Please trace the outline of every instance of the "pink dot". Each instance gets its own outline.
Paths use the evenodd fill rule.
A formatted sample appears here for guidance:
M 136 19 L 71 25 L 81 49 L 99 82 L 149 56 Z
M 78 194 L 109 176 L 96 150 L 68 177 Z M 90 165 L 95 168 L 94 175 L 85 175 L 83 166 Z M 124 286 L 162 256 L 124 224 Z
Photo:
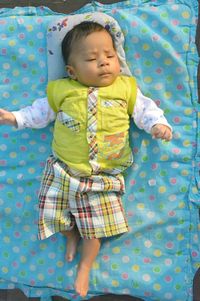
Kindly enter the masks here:
M 176 184 L 177 183 L 177 179 L 175 178 L 171 178 L 170 181 L 171 184 Z
M 27 147 L 25 146 L 21 146 L 20 149 L 22 151 L 26 151 L 27 149 Z
M 103 259 L 105 262 L 109 261 L 109 256 L 105 255 L 104 254 Z
M 125 245 L 130 245 L 131 244 L 131 240 L 127 240 L 123 243 L 125 243 Z
M 53 274 L 54 273 L 54 269 L 50 269 L 52 268 L 48 269 L 48 274 Z
M 44 52 L 44 48 L 40 48 L 38 49 L 40 53 L 43 53 Z
M 8 138 L 9 137 L 8 133 L 7 133 L 3 134 L 4 139 L 5 138 Z
M 151 259 L 149 258 L 144 258 L 143 261 L 145 263 L 150 263 L 151 261 Z
M 173 121 L 178 124 L 179 122 L 180 124 L 181 118 L 177 116 L 175 117 L 174 117 Z
M 141 54 L 139 53 L 135 53 L 134 56 L 135 59 L 140 59 L 141 58 Z
M 152 166 L 152 170 L 156 170 L 158 166 L 156 163 L 153 163 Z
M 132 186 L 136 184 L 136 181 L 135 180 L 131 180 L 130 183 L 131 187 Z
M 173 249 L 174 245 L 172 242 L 168 242 L 166 245 L 167 248 L 169 249 Z
M 156 73 L 161 74 L 162 73 L 162 69 L 161 68 L 157 68 L 159 69 L 156 69 Z
M 15 260 L 12 264 L 14 268 L 15 266 L 15 269 L 18 265 L 18 264 Z
M 10 83 L 10 79 L 8 78 L 7 77 L 4 81 L 5 85 L 6 84 Z
M 28 66 L 26 63 L 23 63 L 22 66 L 25 70 Z
M 47 136 L 46 134 L 42 134 L 41 137 L 42 140 L 44 140 L 48 137 Z
M 181 149 L 177 148 L 173 148 L 172 151 L 174 154 L 180 154 L 181 153 Z
M 178 86 L 177 84 L 177 89 L 180 90 L 184 89 L 183 88 L 183 85 L 179 84 Z
M 2 48 L 2 55 L 6 55 L 7 51 L 7 49 L 6 48 Z
M 122 273 L 122 278 L 125 280 L 127 280 L 129 277 L 128 273 Z
M 18 202 L 17 204 L 16 202 L 16 207 L 18 208 L 22 208 L 22 203 Z
M 27 98 L 29 94 L 26 92 L 24 92 L 23 95 L 24 98 Z
M 23 33 L 21 33 L 17 36 L 19 36 L 19 40 L 20 38 L 21 40 L 25 38 L 25 34 Z
M 193 257 L 197 257 L 198 255 L 199 254 L 195 251 L 193 251 L 192 254 Z
M 172 277 L 168 275 L 168 276 L 165 277 L 165 281 L 167 282 L 171 282 L 172 281 Z
M 175 26 L 179 25 L 180 21 L 179 23 L 179 20 L 175 19 L 173 21 L 172 19 L 172 24 Z
M 21 236 L 19 232 L 15 232 L 14 234 L 16 238 L 19 238 Z
M 171 217 L 172 217 L 176 215 L 175 211 L 171 211 L 167 214 Z
M 139 24 L 135 21 L 134 20 L 131 24 L 132 27 L 137 27 L 138 25 Z
M 138 153 L 138 148 L 134 147 L 136 148 L 133 148 L 133 153 L 136 154 Z
M 158 41 L 159 40 L 159 36 L 157 35 L 153 35 L 152 39 L 154 40 L 152 41 Z
M 160 106 L 161 102 L 159 99 L 157 100 L 155 100 L 155 103 L 158 105 L 156 106 Z
M 149 198 L 150 201 L 154 201 L 155 200 L 155 196 L 154 195 L 150 195 Z
M 4 189 L 4 185 L 2 184 L 0 184 L 0 190 L 3 190 Z
M 34 286 L 35 285 L 35 281 L 33 280 L 31 280 L 30 283 L 31 286 Z
M 146 297 L 150 297 L 151 295 L 151 293 L 149 292 L 144 292 L 144 294 Z
M 37 23 L 40 23 L 38 24 L 42 23 L 42 18 L 38 18 L 37 21 Z
M 45 78 L 43 77 L 41 77 L 40 80 L 41 83 L 44 83 L 45 82 Z

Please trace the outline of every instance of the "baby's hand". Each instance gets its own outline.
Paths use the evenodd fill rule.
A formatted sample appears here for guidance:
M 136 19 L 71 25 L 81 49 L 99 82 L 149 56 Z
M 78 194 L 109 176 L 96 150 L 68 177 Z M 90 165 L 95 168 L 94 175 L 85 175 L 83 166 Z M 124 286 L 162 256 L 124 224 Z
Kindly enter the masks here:
M 153 139 L 160 139 L 164 140 L 169 141 L 172 139 L 172 133 L 171 129 L 167 126 L 162 124 L 157 124 L 153 126 L 151 130 L 151 134 Z
M 16 118 L 15 118 L 14 114 L 13 114 L 10 112 L 3 109 L 0 109 L 0 125 L 8 125 L 17 126 Z

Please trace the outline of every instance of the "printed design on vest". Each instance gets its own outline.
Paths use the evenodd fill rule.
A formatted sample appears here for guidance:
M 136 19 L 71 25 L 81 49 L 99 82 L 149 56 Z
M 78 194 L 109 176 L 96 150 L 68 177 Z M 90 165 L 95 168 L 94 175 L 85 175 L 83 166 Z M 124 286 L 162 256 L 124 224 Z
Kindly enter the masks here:
M 64 125 L 71 130 L 75 132 L 79 132 L 80 130 L 80 122 L 77 121 L 72 117 L 61 110 L 60 110 L 57 115 L 57 119 Z
M 113 160 L 121 158 L 124 151 L 125 141 L 125 133 L 123 132 L 119 133 L 104 136 L 104 141 L 109 149 L 111 150 L 108 154 L 108 151 L 105 156 L 107 160 Z
M 117 107 L 121 107 L 125 108 L 127 105 L 127 103 L 123 100 L 119 99 L 111 100 L 102 99 L 101 103 L 103 107 L 108 108 Z

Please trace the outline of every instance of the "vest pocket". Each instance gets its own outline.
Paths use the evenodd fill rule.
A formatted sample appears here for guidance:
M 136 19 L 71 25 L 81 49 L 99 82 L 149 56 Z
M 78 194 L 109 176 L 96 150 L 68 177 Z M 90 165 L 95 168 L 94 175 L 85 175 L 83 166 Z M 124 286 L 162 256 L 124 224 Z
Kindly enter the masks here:
M 79 132 L 80 130 L 80 122 L 77 121 L 72 117 L 64 112 L 60 110 L 57 115 L 57 120 L 62 124 L 72 131 L 75 132 Z

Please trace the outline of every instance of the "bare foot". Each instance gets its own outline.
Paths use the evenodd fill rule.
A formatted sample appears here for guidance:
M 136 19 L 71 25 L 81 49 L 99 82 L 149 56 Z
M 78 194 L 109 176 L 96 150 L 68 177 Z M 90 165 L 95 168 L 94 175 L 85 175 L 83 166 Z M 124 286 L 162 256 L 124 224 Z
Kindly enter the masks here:
M 77 293 L 82 297 L 86 297 L 88 291 L 89 285 L 89 279 L 90 269 L 89 267 L 82 264 L 83 265 L 79 265 L 77 273 L 77 275 L 74 286 Z
M 78 243 L 80 239 L 80 235 L 77 229 L 76 228 L 69 231 L 62 232 L 63 235 L 67 237 L 67 242 L 65 258 L 68 262 L 74 261 L 73 260 L 76 254 Z

